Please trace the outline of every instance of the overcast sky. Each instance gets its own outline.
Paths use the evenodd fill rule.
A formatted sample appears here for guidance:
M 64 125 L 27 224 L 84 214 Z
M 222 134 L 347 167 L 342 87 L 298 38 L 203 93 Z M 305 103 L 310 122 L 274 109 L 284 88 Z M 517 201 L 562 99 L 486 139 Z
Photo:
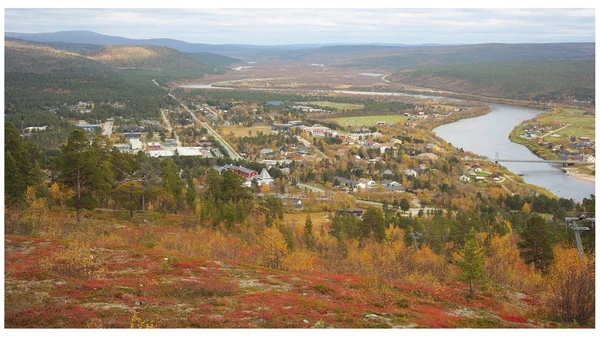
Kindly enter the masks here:
M 5 9 L 5 30 L 11 32 L 37 33 L 70 30 L 88 30 L 103 34 L 134 38 L 170 38 L 199 43 L 221 44 L 225 43 L 270 45 L 275 44 L 323 43 L 403 43 L 410 44 L 433 43 L 482 43 L 495 42 L 510 43 L 533 42 L 595 42 L 595 9 L 366 9 L 139 9 Z

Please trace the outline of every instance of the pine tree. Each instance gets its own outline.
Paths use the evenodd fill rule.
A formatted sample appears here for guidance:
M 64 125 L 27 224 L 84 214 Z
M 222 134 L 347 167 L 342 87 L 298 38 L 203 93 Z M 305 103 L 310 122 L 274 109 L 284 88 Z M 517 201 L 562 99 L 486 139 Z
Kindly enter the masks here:
M 310 214 L 308 214 L 306 218 L 304 230 L 304 237 L 306 246 L 309 250 L 313 248 L 314 246 L 314 241 L 313 226 Z
M 461 273 L 460 275 L 461 281 L 469 283 L 469 296 L 472 297 L 474 293 L 474 285 L 477 283 L 482 284 L 484 281 L 484 253 L 482 244 L 478 238 L 474 228 L 471 228 L 465 239 L 465 243 L 459 254 L 463 260 L 458 262 L 458 264 L 461 268 Z
M 60 181 L 69 187 L 73 188 L 75 195 L 75 205 L 77 212 L 77 223 L 81 224 L 81 212 L 84 207 L 91 209 L 95 207 L 99 196 L 105 194 L 110 188 L 111 175 L 110 164 L 105 159 L 100 143 L 95 142 L 91 143 L 88 139 L 83 130 L 76 130 L 71 133 L 66 145 L 61 147 L 61 154 L 59 159 L 60 173 Z
M 522 241 L 518 242 L 518 246 L 521 250 L 521 256 L 528 264 L 533 263 L 538 270 L 544 271 L 554 261 L 554 255 L 552 245 L 552 238 L 546 221 L 539 214 L 532 214 L 528 219 L 525 227 L 521 235 Z

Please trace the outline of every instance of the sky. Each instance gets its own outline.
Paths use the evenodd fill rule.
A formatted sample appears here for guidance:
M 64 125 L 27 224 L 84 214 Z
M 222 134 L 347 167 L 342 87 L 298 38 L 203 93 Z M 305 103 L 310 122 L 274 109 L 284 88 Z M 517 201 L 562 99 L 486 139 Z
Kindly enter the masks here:
M 268 45 L 317 43 L 321 44 L 352 43 L 429 44 L 516 43 L 595 42 L 595 9 L 389 9 L 257 9 L 5 9 L 5 31 L 11 32 L 34 33 L 70 30 L 86 30 L 98 33 L 133 38 L 170 38 L 195 43 L 224 44 L 247 44 Z

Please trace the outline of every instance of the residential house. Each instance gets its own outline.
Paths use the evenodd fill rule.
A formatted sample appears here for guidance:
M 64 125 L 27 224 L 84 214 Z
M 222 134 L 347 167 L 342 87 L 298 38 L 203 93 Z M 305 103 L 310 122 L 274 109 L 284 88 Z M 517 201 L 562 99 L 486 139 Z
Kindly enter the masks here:
M 470 181 L 470 178 L 466 175 L 462 174 L 464 175 L 461 175 L 459 179 L 460 181 L 465 183 Z
M 418 175 L 418 174 L 415 170 L 411 169 L 407 169 L 405 170 L 404 171 L 404 175 L 409 176 L 417 177 Z

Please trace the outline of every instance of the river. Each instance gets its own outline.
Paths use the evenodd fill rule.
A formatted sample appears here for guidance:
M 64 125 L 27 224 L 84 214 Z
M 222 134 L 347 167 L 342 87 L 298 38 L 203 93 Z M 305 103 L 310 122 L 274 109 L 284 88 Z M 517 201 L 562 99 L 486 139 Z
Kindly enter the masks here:
M 495 159 L 496 151 L 502 159 L 540 160 L 537 156 L 524 146 L 510 141 L 508 136 L 515 126 L 545 111 L 517 106 L 487 103 L 492 109 L 491 113 L 481 116 L 462 120 L 437 127 L 433 130 L 437 135 L 458 148 Z M 564 173 L 560 168 L 550 164 L 542 163 L 512 163 L 508 162 L 501 164 L 514 173 L 521 174 L 527 183 L 537 185 L 547 189 L 557 196 L 580 201 L 591 194 L 595 194 L 595 183 L 578 180 Z
M 482 116 L 461 120 L 437 127 L 433 131 L 439 136 L 456 147 L 491 158 L 498 152 L 501 159 L 540 160 L 537 156 L 524 146 L 510 141 L 509 135 L 515 126 L 544 112 L 543 110 L 500 104 L 483 102 L 492 108 L 491 112 Z M 527 183 L 543 187 L 557 196 L 578 201 L 595 193 L 595 183 L 578 180 L 566 174 L 557 166 L 544 163 L 501 163 L 511 171 L 522 176 Z M 456 98 L 430 95 L 402 93 L 400 92 L 382 92 L 339 90 L 317 90 L 295 89 L 294 91 L 331 92 L 360 95 L 403 96 L 453 101 L 461 101 Z M 214 87 L 210 84 L 193 84 L 181 86 L 186 88 L 209 89 L 236 89 L 231 87 Z M 270 88 L 252 88 L 249 90 L 275 90 Z

